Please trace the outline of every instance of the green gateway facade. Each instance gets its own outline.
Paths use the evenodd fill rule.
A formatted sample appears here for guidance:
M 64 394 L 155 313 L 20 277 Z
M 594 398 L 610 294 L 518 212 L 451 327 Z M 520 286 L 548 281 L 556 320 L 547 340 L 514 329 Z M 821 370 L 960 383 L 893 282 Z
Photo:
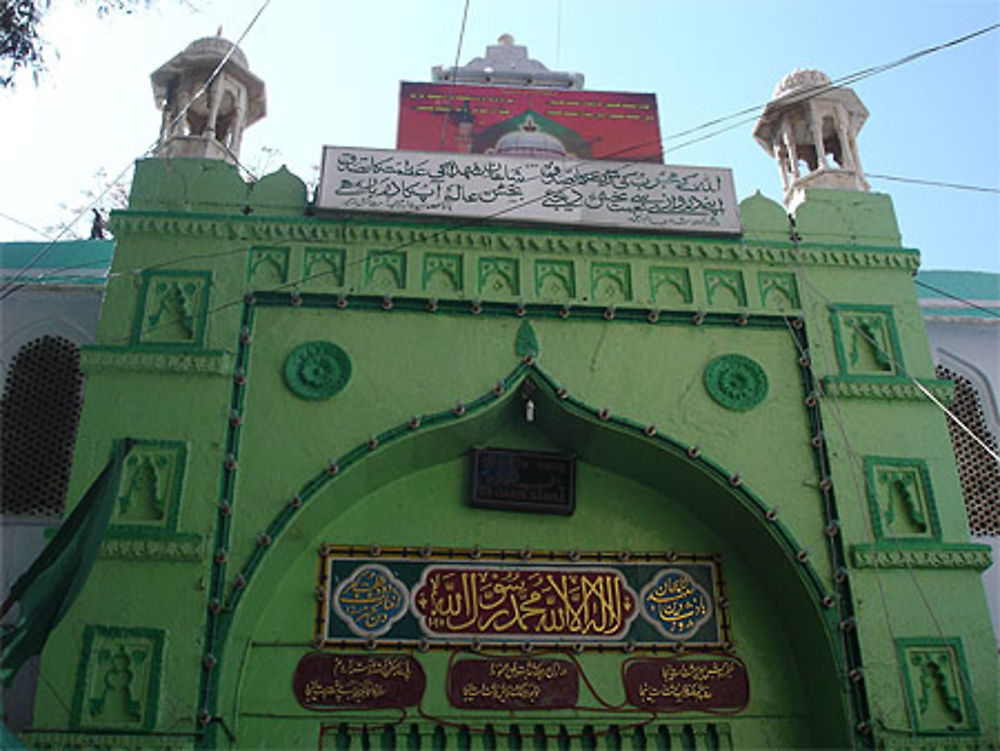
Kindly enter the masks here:
M 45 647 L 33 727 L 24 737 L 32 748 L 988 748 L 997 742 L 998 659 L 980 581 L 989 547 L 971 544 L 944 416 L 927 395 L 946 401 L 951 383 L 936 380 L 912 281 L 919 254 L 901 246 L 889 197 L 852 191 L 808 190 L 791 229 L 783 208 L 758 194 L 741 203 L 743 234 L 734 239 L 341 214 L 313 215 L 303 183 L 283 170 L 248 186 L 222 161 L 177 158 L 139 161 L 129 208 L 113 217 L 117 245 L 96 345 L 83 350 L 86 393 L 69 498 L 79 498 L 123 438 L 134 438 L 102 553 L 81 595 Z M 543 474 L 543 483 L 472 470 L 503 454 Z M 472 504 L 490 491 L 505 506 L 535 500 L 513 511 Z M 541 486 L 575 505 L 549 514 Z

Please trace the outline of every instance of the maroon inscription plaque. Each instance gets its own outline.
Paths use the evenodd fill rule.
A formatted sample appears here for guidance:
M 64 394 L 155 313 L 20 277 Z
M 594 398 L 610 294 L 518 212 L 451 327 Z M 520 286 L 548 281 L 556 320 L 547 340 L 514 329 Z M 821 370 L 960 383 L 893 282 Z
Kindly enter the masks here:
M 512 658 L 506 659 L 461 660 L 451 666 L 448 682 L 448 699 L 452 706 L 464 709 L 518 710 L 541 709 L 563 709 L 575 706 L 578 698 L 578 672 L 575 664 L 567 660 Z
M 749 701 L 749 683 L 745 666 L 738 660 L 723 657 L 703 658 L 692 657 L 672 659 L 637 659 L 628 662 L 625 667 L 624 682 L 627 699 L 632 706 L 666 712 L 687 711 L 691 710 L 742 711 Z
M 298 663 L 293 679 L 293 691 L 300 704 L 307 709 L 321 709 L 335 707 L 351 707 L 361 709 L 399 708 L 418 704 L 425 690 L 426 678 L 420 663 L 409 655 L 334 654 L 317 652 L 305 655 Z

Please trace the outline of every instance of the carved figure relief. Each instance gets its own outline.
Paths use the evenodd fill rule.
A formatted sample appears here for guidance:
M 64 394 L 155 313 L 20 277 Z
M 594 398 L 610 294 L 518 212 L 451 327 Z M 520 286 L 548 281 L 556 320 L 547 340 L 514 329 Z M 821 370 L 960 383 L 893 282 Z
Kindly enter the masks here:
M 832 312 L 834 331 L 841 373 L 849 375 L 894 375 L 897 371 L 897 364 L 901 362 L 895 331 L 890 310 L 873 307 L 848 308 L 835 306 Z
M 923 538 L 940 538 L 935 505 L 930 489 L 930 481 L 925 465 L 919 460 L 865 457 L 869 502 L 875 536 L 880 539 Z
M 87 626 L 84 632 L 84 644 L 71 723 L 74 727 L 92 729 L 145 730 L 155 726 L 164 636 L 164 631 L 156 629 Z
M 206 273 L 164 272 L 152 272 L 145 275 L 141 298 L 141 314 L 138 318 L 134 338 L 137 343 L 179 344 L 194 346 L 200 345 L 204 329 L 210 275 Z
M 177 505 L 182 483 L 186 453 L 184 444 L 176 442 L 154 441 L 138 441 L 132 449 L 126 461 L 117 495 L 117 503 L 112 523 L 115 527 L 136 526 L 171 529 L 176 525 Z
M 904 675 L 911 714 L 917 733 L 929 733 L 976 731 L 978 724 L 977 716 L 968 692 L 969 681 L 960 640 L 945 638 L 913 638 L 896 640 L 901 669 Z

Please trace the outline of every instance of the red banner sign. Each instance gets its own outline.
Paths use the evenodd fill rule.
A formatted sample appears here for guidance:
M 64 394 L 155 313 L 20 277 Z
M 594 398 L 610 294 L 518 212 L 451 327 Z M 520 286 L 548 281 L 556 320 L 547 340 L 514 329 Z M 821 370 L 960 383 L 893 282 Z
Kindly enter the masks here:
M 363 709 L 398 708 L 417 705 L 425 690 L 426 678 L 420 663 L 409 655 L 380 655 L 313 653 L 304 656 L 298 664 L 293 679 L 293 691 L 300 704 L 307 709 L 320 709 L 336 707 L 352 707 Z
M 424 631 L 433 635 L 474 635 L 486 638 L 509 638 L 529 636 L 534 639 L 597 638 L 619 639 L 626 632 L 637 613 L 635 596 L 618 570 L 594 568 L 568 571 L 550 568 L 449 567 L 431 567 L 425 570 L 420 584 L 415 588 L 412 605 Z
M 624 675 L 625 690 L 628 702 L 634 706 L 664 712 L 674 712 L 696 710 L 718 710 L 739 711 L 745 708 L 749 700 L 749 683 L 745 667 L 737 660 L 719 657 L 711 659 L 692 658 L 680 659 L 637 659 L 627 663 Z
M 575 664 L 567 660 L 551 659 L 513 659 L 460 660 L 451 667 L 448 682 L 448 698 L 452 706 L 465 709 L 499 709 L 504 710 L 559 709 L 570 708 L 576 705 L 578 696 L 578 672 Z
M 401 86 L 397 149 L 408 150 L 578 159 L 663 162 L 656 99 L 654 94 L 614 92 L 578 91 L 404 82 Z

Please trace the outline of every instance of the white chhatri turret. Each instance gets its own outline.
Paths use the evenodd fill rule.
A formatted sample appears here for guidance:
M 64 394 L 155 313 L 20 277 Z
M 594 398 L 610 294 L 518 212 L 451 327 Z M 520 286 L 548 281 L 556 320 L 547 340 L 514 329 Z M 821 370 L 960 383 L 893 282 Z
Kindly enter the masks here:
M 828 76 L 820 71 L 796 69 L 781 80 L 757 121 L 753 134 L 758 143 L 778 162 L 783 184 L 785 206 L 790 213 L 803 201 L 805 188 L 821 188 L 868 191 L 869 185 L 864 176 L 856 144 L 857 135 L 867 118 L 868 111 L 852 89 L 834 86 Z
M 163 111 L 160 135 L 155 155 L 161 157 L 198 157 L 237 161 L 244 129 L 266 115 L 266 95 L 264 83 L 250 72 L 245 54 L 231 42 L 222 38 L 220 27 L 218 36 L 196 40 L 151 75 L 156 106 Z M 204 92 L 197 96 L 231 49 L 232 54 Z
M 511 34 L 503 34 L 498 39 L 498 43 L 487 47 L 485 57 L 474 58 L 464 66 L 455 67 L 433 66 L 431 79 L 436 82 L 452 82 L 464 84 L 573 89 L 583 89 L 584 77 L 581 73 L 550 71 L 545 65 L 528 57 L 526 46 L 516 44 Z

